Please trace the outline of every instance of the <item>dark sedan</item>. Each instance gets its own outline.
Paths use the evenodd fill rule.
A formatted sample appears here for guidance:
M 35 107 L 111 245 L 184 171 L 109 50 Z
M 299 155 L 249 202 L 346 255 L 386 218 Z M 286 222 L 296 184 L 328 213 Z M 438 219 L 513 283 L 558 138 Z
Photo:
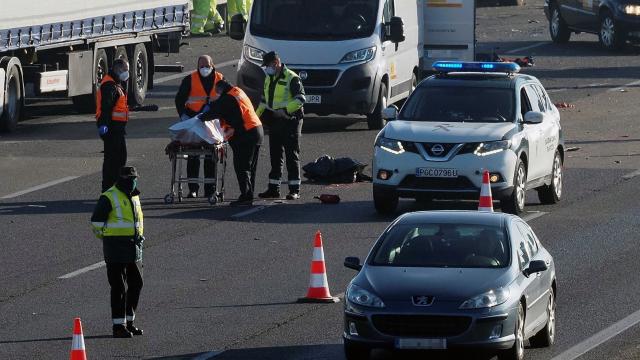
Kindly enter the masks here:
M 368 359 L 372 348 L 403 350 L 466 348 L 481 348 L 497 352 L 500 359 L 522 359 L 524 355 L 524 343 L 527 338 L 535 346 L 551 346 L 555 337 L 555 307 L 556 279 L 553 259 L 527 224 L 515 215 L 470 211 L 435 211 L 409 213 L 399 217 L 381 235 L 363 264 L 355 257 L 345 259 L 345 266 L 360 271 L 347 288 L 344 312 L 344 347 L 347 360 Z

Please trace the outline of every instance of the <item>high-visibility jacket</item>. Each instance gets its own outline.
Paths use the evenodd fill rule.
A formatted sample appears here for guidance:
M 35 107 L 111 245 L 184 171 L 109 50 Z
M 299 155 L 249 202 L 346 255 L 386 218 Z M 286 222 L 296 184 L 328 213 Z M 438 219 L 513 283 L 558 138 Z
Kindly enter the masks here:
M 303 107 L 305 100 L 304 95 L 300 94 L 295 96 L 291 94 L 290 85 L 292 80 L 298 78 L 298 75 L 294 72 L 283 66 L 281 75 L 277 78 L 273 76 L 266 76 L 264 83 L 263 97 L 256 112 L 260 117 L 265 109 L 275 110 L 284 109 L 291 115 Z M 270 98 L 270 88 L 272 84 L 272 81 L 277 81 L 273 94 L 273 98 Z
M 111 117 L 113 121 L 127 122 L 129 117 L 129 110 L 127 100 L 127 95 L 123 88 L 117 84 L 113 78 L 109 75 L 105 75 L 102 80 L 99 88 L 97 92 L 96 105 L 96 120 L 98 120 L 102 114 L 102 86 L 107 83 L 110 82 L 114 83 L 119 94 L 119 98 L 111 111 Z
M 214 71 L 214 80 L 213 85 L 209 94 L 206 93 L 203 85 L 198 71 L 194 71 L 191 75 L 191 86 L 189 95 L 187 100 L 185 104 L 185 107 L 194 112 L 199 113 L 204 105 L 208 103 L 210 99 L 216 96 L 215 86 L 219 80 L 223 79 L 223 75 L 219 71 Z
M 139 196 L 132 196 L 130 201 L 128 196 L 115 186 L 113 186 L 102 194 L 111 202 L 111 211 L 106 222 L 92 222 L 93 231 L 98 238 L 102 238 L 106 236 L 126 236 L 143 235 L 143 215 L 141 206 Z
M 244 126 L 244 130 L 247 131 L 262 125 L 260 120 L 254 109 L 251 101 L 244 91 L 238 87 L 234 87 L 227 93 L 234 97 L 238 103 L 243 120 Z

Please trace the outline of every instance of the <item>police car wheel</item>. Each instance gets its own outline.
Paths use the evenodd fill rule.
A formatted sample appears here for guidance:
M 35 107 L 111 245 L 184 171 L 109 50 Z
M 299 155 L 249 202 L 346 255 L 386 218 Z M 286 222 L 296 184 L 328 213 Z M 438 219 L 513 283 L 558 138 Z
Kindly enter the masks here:
M 393 213 L 396 209 L 398 205 L 399 199 L 398 195 L 392 192 L 376 189 L 374 188 L 373 192 L 374 204 L 377 212 L 381 214 L 389 214 Z
M 500 200 L 502 211 L 508 213 L 519 215 L 524 209 L 526 197 L 526 169 L 522 160 L 518 160 L 513 183 L 513 191 L 509 196 Z
M 554 204 L 560 201 L 562 196 L 563 166 L 563 162 L 560 153 L 556 150 L 554 157 L 550 185 L 545 185 L 537 189 L 539 199 L 542 204 Z

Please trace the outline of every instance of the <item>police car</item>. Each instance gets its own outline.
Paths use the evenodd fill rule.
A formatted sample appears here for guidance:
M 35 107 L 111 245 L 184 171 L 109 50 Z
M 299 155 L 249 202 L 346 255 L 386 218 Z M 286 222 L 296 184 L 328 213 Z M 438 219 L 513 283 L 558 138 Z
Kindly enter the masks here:
M 376 138 L 373 162 L 373 196 L 376 210 L 381 213 L 390 213 L 396 210 L 399 198 L 414 198 L 420 200 L 439 198 L 478 199 L 484 170 L 489 170 L 493 199 L 500 201 L 503 212 L 518 214 L 525 208 L 525 192 L 536 188 L 541 204 L 555 204 L 562 196 L 564 145 L 559 112 L 536 77 L 519 73 L 520 67 L 513 63 L 453 62 L 447 61 L 433 63 L 436 74 L 422 81 L 405 103 L 400 112 L 393 106 L 384 110 L 384 117 L 389 121 Z

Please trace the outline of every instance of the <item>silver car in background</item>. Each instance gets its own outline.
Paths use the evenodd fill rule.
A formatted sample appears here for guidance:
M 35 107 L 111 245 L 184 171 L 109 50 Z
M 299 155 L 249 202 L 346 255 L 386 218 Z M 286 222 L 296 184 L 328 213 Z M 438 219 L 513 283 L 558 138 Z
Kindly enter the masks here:
M 390 224 L 377 241 L 363 265 L 358 258 L 350 257 L 345 260 L 345 266 L 360 271 L 348 286 L 344 311 L 344 349 L 348 360 L 368 359 L 372 349 L 376 348 L 421 350 L 463 348 L 479 348 L 497 352 L 499 359 L 524 359 L 524 342 L 528 338 L 533 346 L 551 346 L 555 339 L 555 309 L 556 277 L 553 259 L 527 224 L 517 216 L 500 213 L 469 211 L 429 211 L 404 214 Z

